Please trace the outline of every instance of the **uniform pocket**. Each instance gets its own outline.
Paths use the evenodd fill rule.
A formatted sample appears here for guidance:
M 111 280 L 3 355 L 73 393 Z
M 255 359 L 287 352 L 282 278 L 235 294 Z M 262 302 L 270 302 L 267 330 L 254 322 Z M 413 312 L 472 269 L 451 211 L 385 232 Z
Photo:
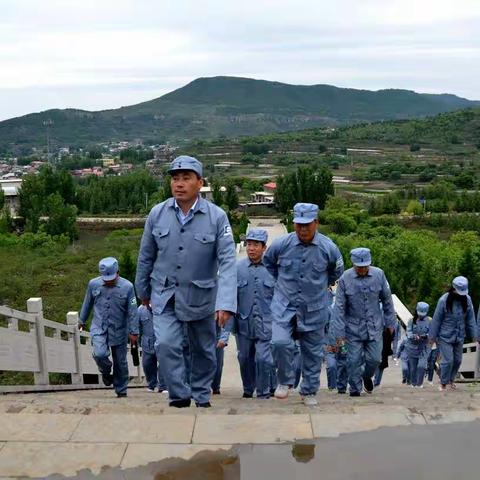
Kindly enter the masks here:
M 152 231 L 152 233 L 155 239 L 157 246 L 160 250 L 164 249 L 168 243 L 169 229 L 168 227 L 164 228 L 157 228 Z
M 192 280 L 189 286 L 188 295 L 188 305 L 194 307 L 198 307 L 206 305 L 213 302 L 213 298 L 214 290 L 216 286 L 216 279 L 207 279 L 205 280 Z
M 203 244 L 209 244 L 214 242 L 216 237 L 215 236 L 215 235 L 210 234 L 206 234 L 198 233 L 194 235 L 194 239 L 199 242 Z

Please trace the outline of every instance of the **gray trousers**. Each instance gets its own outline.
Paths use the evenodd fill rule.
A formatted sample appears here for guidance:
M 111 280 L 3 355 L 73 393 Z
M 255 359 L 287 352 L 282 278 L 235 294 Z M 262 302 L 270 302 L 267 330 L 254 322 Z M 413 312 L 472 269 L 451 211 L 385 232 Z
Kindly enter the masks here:
M 185 322 L 178 319 L 175 314 L 173 302 L 169 302 L 161 314 L 153 313 L 153 323 L 156 341 L 155 346 L 157 356 L 168 391 L 170 401 L 183 400 L 192 398 L 199 403 L 204 403 L 209 401 L 211 394 L 211 387 L 216 369 L 216 335 L 215 320 L 213 314 L 204 319 Z M 191 363 L 190 384 L 186 381 L 187 377 L 184 350 L 184 337 L 186 329 L 189 342 Z

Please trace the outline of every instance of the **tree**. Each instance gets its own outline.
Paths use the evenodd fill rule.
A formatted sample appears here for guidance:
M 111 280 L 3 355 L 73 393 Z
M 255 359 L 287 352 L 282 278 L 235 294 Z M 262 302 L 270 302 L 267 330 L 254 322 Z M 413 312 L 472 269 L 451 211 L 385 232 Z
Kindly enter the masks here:
M 74 205 L 65 204 L 59 192 L 51 195 L 46 199 L 46 214 L 49 215 L 45 225 L 45 229 L 48 234 L 54 236 L 59 236 L 63 234 L 67 235 L 72 240 L 79 237 L 76 227 L 76 216 L 77 210 Z
M 423 211 L 423 206 L 419 201 L 415 200 L 410 200 L 407 206 L 406 211 L 408 213 L 414 215 L 422 215 Z
M 314 203 L 318 205 L 320 209 L 324 208 L 328 196 L 334 194 L 331 171 L 326 167 L 308 167 L 300 167 L 295 171 L 284 175 L 280 175 L 277 179 L 277 186 L 275 196 L 275 201 L 278 209 L 284 213 L 288 212 L 296 202 L 303 202 Z
M 136 269 L 136 263 L 132 255 L 130 250 L 124 250 L 119 260 L 119 269 L 121 276 L 129 280 L 133 283 L 135 281 Z
M 238 206 L 238 196 L 235 185 L 230 181 L 227 184 L 225 195 L 225 204 L 228 206 L 229 210 L 235 210 Z
M 218 181 L 214 180 L 212 183 L 212 199 L 214 203 L 218 206 L 222 205 L 224 203 L 223 198 L 223 193 L 222 193 L 220 184 Z
M 0 188 L 0 210 L 2 210 L 5 204 L 5 196 L 2 188 Z

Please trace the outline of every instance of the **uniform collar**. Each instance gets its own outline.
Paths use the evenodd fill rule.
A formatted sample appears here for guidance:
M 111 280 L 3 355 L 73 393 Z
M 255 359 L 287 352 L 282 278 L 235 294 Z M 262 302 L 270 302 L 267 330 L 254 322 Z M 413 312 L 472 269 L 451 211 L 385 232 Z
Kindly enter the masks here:
M 295 231 L 295 245 L 309 245 L 311 244 L 317 246 L 320 244 L 320 235 L 317 230 L 312 240 L 309 244 L 304 244 L 299 238 Z
M 254 263 L 247 257 L 248 262 L 248 266 L 262 265 L 262 266 L 264 265 L 263 260 L 263 256 L 259 263 Z
M 199 211 L 203 213 L 207 213 L 207 209 L 206 200 L 198 196 L 197 199 L 193 205 L 190 209 L 189 212 L 193 211 L 194 214 L 198 211 Z M 180 208 L 177 203 L 175 198 L 173 197 L 172 197 L 167 200 L 167 206 L 175 209 Z
M 359 278 L 370 277 L 372 276 L 371 272 L 371 268 L 369 268 L 368 273 L 363 277 L 359 276 L 354 267 L 352 267 L 355 274 L 355 278 Z

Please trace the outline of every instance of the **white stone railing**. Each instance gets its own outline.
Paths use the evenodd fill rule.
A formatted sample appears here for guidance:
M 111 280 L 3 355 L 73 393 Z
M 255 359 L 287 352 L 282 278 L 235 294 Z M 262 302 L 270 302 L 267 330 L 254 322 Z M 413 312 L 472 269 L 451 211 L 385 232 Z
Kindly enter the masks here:
M 471 379 L 480 379 L 480 350 L 477 343 L 473 341 L 473 343 L 464 344 L 462 362 L 459 372 L 462 377 L 466 380 Z M 393 293 L 392 297 L 397 317 L 405 329 L 406 329 L 408 323 L 413 317 L 410 312 L 397 296 Z
M 6 306 L 0 306 L 0 320 L 4 319 L 0 326 L 0 371 L 31 372 L 34 376 L 34 385 L 24 385 L 0 386 L 0 392 L 56 390 L 103 387 L 96 364 L 92 356 L 92 350 L 89 333 L 78 329 L 78 312 L 68 312 L 66 316 L 66 324 L 55 322 L 44 318 L 41 298 L 30 298 L 27 302 L 27 312 L 18 311 Z M 49 373 L 65 373 L 71 375 L 71 385 L 51 385 L 49 379 Z M 128 353 L 129 373 L 140 382 L 143 375 L 142 368 L 133 366 L 131 355 Z M 97 376 L 97 383 L 84 383 L 84 375 L 90 375 Z

